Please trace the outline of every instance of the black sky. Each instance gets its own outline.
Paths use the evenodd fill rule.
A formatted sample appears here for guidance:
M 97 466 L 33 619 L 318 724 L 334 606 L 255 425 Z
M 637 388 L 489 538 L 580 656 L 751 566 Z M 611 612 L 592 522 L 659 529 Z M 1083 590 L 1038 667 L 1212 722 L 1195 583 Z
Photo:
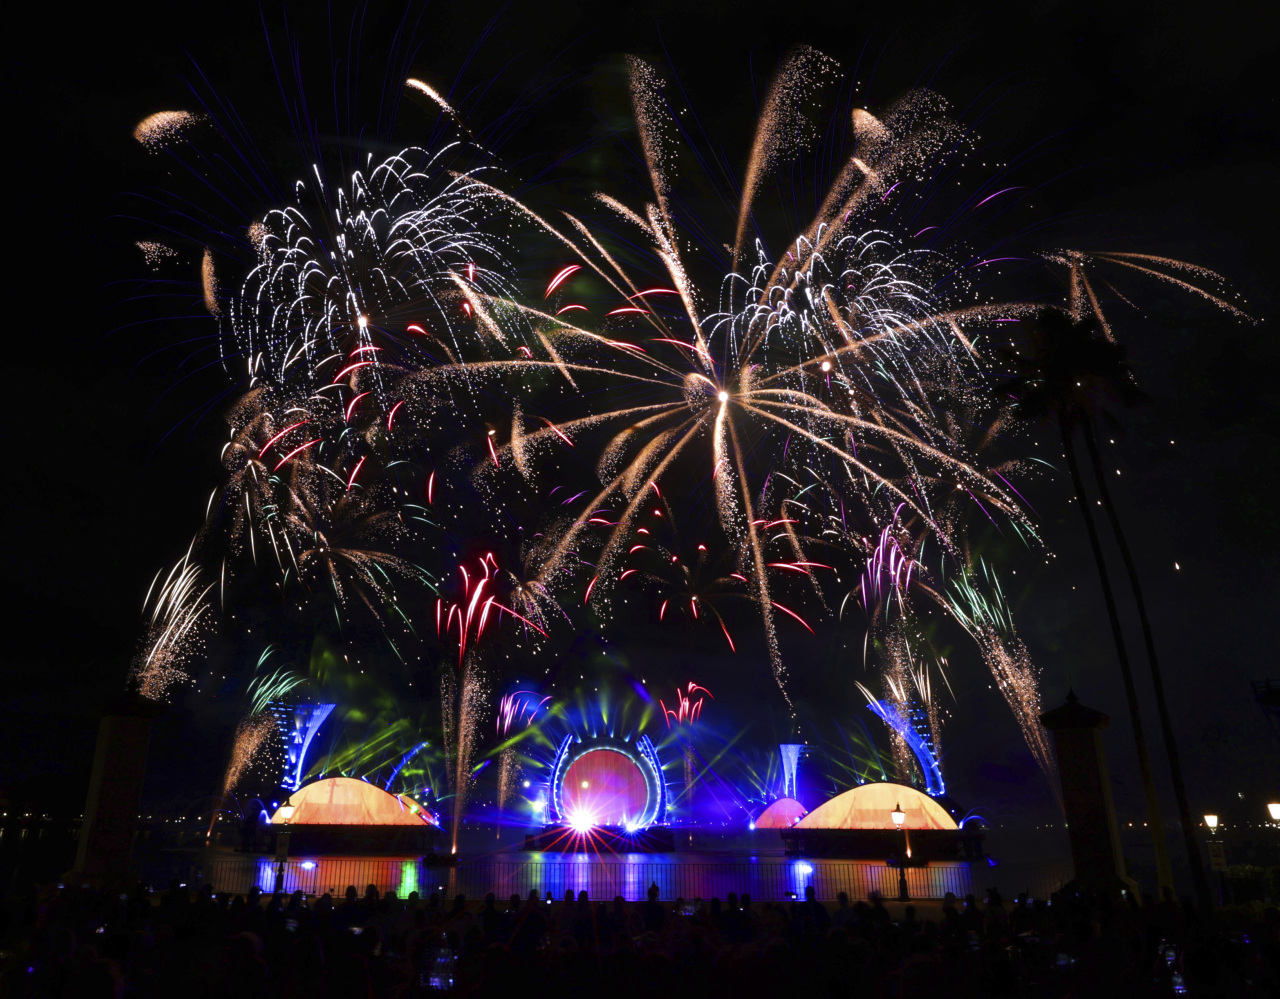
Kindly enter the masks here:
M 1018 182 L 1034 184 L 1041 243 L 1149 251 L 1199 262 L 1229 276 L 1265 323 L 1237 324 L 1157 285 L 1128 287 L 1149 308 L 1118 327 L 1152 405 L 1128 417 L 1114 449 L 1118 494 L 1147 584 L 1196 806 L 1229 813 L 1236 791 L 1252 802 L 1280 790 L 1280 746 L 1251 697 L 1248 680 L 1279 674 L 1273 635 L 1280 599 L 1280 552 L 1275 321 L 1277 92 L 1275 36 L 1254 18 L 1258 5 L 1171 3 L 888 4 L 751 5 L 730 2 L 494 3 L 428 3 L 419 24 L 417 69 L 466 99 L 473 121 L 510 121 L 499 151 L 525 178 L 599 127 L 600 91 L 618 87 L 618 56 L 629 51 L 670 62 L 705 127 L 733 163 L 744 160 L 757 94 L 787 44 L 810 42 L 856 71 L 867 104 L 884 104 L 913 86 L 930 85 L 966 115 L 985 108 L 979 130 L 995 156 L 1028 156 Z M 186 81 L 199 72 L 251 115 L 279 102 L 256 5 L 192 5 L 154 18 L 106 6 L 73 14 L 46 4 L 23 12 L 5 70 L 9 144 L 9 451 L 2 465 L 10 555 L 4 564 L 8 624 L 0 717 L 0 786 L 56 786 L 78 804 L 87 774 L 96 710 L 119 687 L 137 638 L 139 603 L 155 570 L 181 553 L 215 480 L 219 420 L 186 420 L 211 391 L 199 375 L 180 385 L 182 350 L 152 354 L 191 326 L 133 327 L 122 281 L 140 272 L 121 214 L 137 207 L 127 195 L 157 184 L 156 165 L 129 136 L 135 122 L 150 111 L 191 104 Z M 1030 554 L 1011 587 L 1024 636 L 1045 673 L 1045 702 L 1055 704 L 1069 687 L 1116 718 L 1110 739 L 1122 809 L 1137 812 L 1138 797 L 1121 697 L 1090 563 L 1061 476 L 1035 493 L 1056 563 L 1049 572 Z M 1017 813 L 1019 796 L 1032 795 L 1026 814 L 1040 816 L 1049 797 L 1027 770 L 1017 731 L 970 657 L 951 733 L 951 782 L 966 797 Z M 365 19 L 362 54 L 351 71 L 371 79 L 401 11 L 375 4 Z M 312 4 L 288 5 L 308 60 L 325 65 L 327 26 Z M 191 734 L 161 732 L 161 746 L 179 757 Z M 580 155 L 561 169 L 589 176 Z M 268 21 L 278 26 L 282 7 L 268 5 Z

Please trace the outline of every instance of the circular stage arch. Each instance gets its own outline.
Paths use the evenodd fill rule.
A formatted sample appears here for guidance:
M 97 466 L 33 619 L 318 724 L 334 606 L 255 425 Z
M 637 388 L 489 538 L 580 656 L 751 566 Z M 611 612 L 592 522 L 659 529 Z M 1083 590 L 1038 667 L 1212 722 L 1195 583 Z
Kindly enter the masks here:
M 559 748 L 552 770 L 551 795 L 556 820 L 576 828 L 599 826 L 618 827 L 630 830 L 646 828 L 663 819 L 665 810 L 665 784 L 653 744 L 644 736 L 634 744 L 611 738 L 576 741 L 567 735 Z

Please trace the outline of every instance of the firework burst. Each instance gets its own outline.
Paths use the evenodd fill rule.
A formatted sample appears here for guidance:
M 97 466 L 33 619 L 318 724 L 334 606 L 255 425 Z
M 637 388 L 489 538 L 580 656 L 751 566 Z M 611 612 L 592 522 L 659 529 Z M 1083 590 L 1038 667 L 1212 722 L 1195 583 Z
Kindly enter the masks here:
M 731 544 L 747 553 L 742 574 L 763 619 L 772 670 L 789 702 L 762 528 L 772 473 L 813 463 L 838 468 L 846 490 L 880 511 L 881 524 L 905 507 L 952 551 L 958 547 L 953 525 L 939 521 L 927 479 L 944 475 L 997 513 L 1030 527 L 1013 492 L 975 466 L 935 414 L 947 392 L 973 380 L 975 357 L 964 327 L 989 320 L 991 307 L 952 306 L 939 290 L 955 269 L 939 255 L 911 246 L 901 234 L 871 227 L 870 218 L 892 188 L 942 148 L 955 132 L 938 117 L 933 99 L 921 96 L 882 122 L 861 111 L 854 118 L 856 148 L 813 222 L 774 261 L 758 239 L 749 253 L 744 242 L 763 176 L 794 141 L 790 97 L 813 89 L 805 74 L 829 72 L 830 62 L 808 52 L 783 65 L 760 121 L 741 204 L 730 270 L 719 277 L 719 290 L 709 295 L 696 283 L 680 249 L 683 238 L 669 209 L 671 148 L 661 123 L 667 111 L 656 72 L 634 60 L 632 95 L 641 142 L 656 201 L 635 212 L 607 194 L 600 199 L 645 239 L 662 264 L 665 280 L 659 287 L 634 279 L 594 232 L 573 218 L 573 236 L 556 234 L 580 259 L 582 271 L 604 281 L 619 297 L 596 333 L 568 317 L 524 307 L 531 320 L 546 324 L 558 353 L 513 362 L 518 369 L 556 369 L 571 379 L 589 370 L 614 382 L 613 394 L 629 402 L 525 433 L 518 442 L 490 448 L 493 464 L 528 465 L 527 451 L 590 434 L 596 444 L 599 481 L 546 561 L 552 575 L 585 548 L 594 548 L 596 569 L 589 600 L 605 607 L 658 480 L 675 476 L 710 487 L 720 527 Z M 548 291 L 578 278 L 570 268 L 561 268 Z
M 1054 765 L 1038 721 L 1038 677 L 991 570 L 973 567 L 970 523 L 996 525 L 1034 542 L 1035 530 L 1013 483 L 1028 467 L 988 454 L 1008 416 L 987 391 L 989 334 L 1040 306 L 990 301 L 979 289 L 995 258 L 972 253 L 918 216 L 970 139 L 934 94 L 915 92 L 878 116 L 855 108 L 841 129 L 848 140 L 806 218 L 794 220 L 794 204 L 766 205 L 772 183 L 818 135 L 817 100 L 840 73 L 832 59 L 805 47 L 786 55 L 768 87 L 726 225 L 697 220 L 680 194 L 680 167 L 692 159 L 660 73 L 631 58 L 629 94 L 648 193 L 638 202 L 601 192 L 609 223 L 541 214 L 500 189 L 491 159 L 440 92 L 417 77 L 402 82 L 414 102 L 429 101 L 467 138 L 430 149 L 385 143 L 336 169 L 318 148 L 288 194 L 259 181 L 250 155 L 225 165 L 230 191 L 254 190 L 255 203 L 225 225 L 205 213 L 183 248 L 139 240 L 148 268 L 199 258 L 198 290 L 237 392 L 222 460 L 225 475 L 193 548 L 226 579 L 266 564 L 283 603 L 314 601 L 343 628 L 356 608 L 412 626 L 405 579 L 434 590 L 446 778 L 454 793 L 454 850 L 499 677 L 486 649 L 506 616 L 528 648 L 559 618 L 605 620 L 627 588 L 648 593 L 660 624 L 678 615 L 712 629 L 734 654 L 744 642 L 725 606 L 746 604 L 782 696 L 796 720 L 782 642 L 861 604 L 885 702 L 903 715 L 922 710 L 935 748 L 943 726 L 933 682 L 949 678 L 913 605 L 918 597 L 941 605 L 972 636 L 1042 768 Z M 146 638 L 131 675 L 144 696 L 160 700 L 199 650 L 210 590 L 190 554 L 154 586 Z M 1061 250 L 1041 256 L 1067 272 L 1066 310 L 1114 336 L 1099 295 L 1111 270 L 1161 279 L 1241 315 L 1214 272 L 1155 256 Z M 496 704 L 498 805 L 510 801 L 521 763 L 513 744 L 548 714 L 548 699 L 522 689 Z M 261 713 L 302 679 L 259 663 L 224 784 L 229 794 L 263 744 Z M 422 750 L 418 721 L 401 718 L 331 757 L 335 766 L 400 770 Z M 685 747 L 686 785 L 694 785 L 693 727 L 710 692 L 690 682 L 669 706 L 644 696 L 642 724 L 661 716 Z M 163 111 L 138 123 L 135 139 L 178 160 L 200 115 Z M 536 283 L 515 280 L 511 252 L 525 236 L 556 248 Z M 905 741 L 893 736 L 898 775 L 907 779 L 912 765 Z M 441 544 L 417 547 L 420 524 L 444 533 Z M 974 192 L 966 210 L 1019 188 Z
M 151 610 L 142 647 L 131 668 L 131 682 L 142 696 L 153 701 L 166 700 L 169 689 L 175 684 L 191 681 L 185 665 L 200 652 L 203 645 L 202 631 L 209 608 L 207 598 L 214 584 L 203 584 L 200 566 L 190 561 L 190 551 L 160 582 L 162 573 L 158 573 L 144 602 Z
M 331 190 L 316 168 L 310 181 L 296 184 L 297 204 L 270 211 L 252 225 L 257 259 L 231 304 L 227 329 L 237 351 L 261 364 L 264 375 L 277 385 L 292 381 L 317 390 L 362 369 L 384 411 L 392 405 L 381 369 L 386 363 L 412 369 L 468 355 L 476 338 L 505 347 L 514 324 L 508 316 L 494 317 L 493 298 L 512 295 L 497 241 L 482 234 L 486 206 L 501 203 L 469 173 L 456 174 L 447 165 L 459 147 L 452 145 L 434 153 L 412 147 L 351 176 L 348 186 Z

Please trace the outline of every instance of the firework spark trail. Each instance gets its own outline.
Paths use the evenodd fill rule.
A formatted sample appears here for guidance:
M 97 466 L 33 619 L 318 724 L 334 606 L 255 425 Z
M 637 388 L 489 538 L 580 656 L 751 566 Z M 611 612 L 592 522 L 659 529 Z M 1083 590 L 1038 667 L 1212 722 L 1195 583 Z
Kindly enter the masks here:
M 673 721 L 677 725 L 693 725 L 700 719 L 702 707 L 706 697 L 714 698 L 710 691 L 690 680 L 685 690 L 676 689 L 676 695 L 673 701 L 674 707 L 669 709 L 660 698 L 659 703 L 668 729 L 671 729 Z
M 203 299 L 206 310 L 215 317 L 222 316 L 222 306 L 220 300 L 220 289 L 217 277 L 212 250 L 206 246 L 202 257 L 201 274 Z
M 1056 764 L 1047 733 L 1039 721 L 1041 706 L 1039 687 L 1039 672 L 1031 661 L 1028 651 L 1016 632 L 1010 611 L 995 574 L 986 563 L 979 563 L 979 570 L 955 580 L 946 595 L 948 609 L 976 642 L 997 686 L 1020 725 L 1027 745 L 1052 786 L 1056 788 Z
M 269 711 L 260 711 L 246 716 L 238 723 L 235 732 L 230 760 L 222 784 L 222 798 L 229 798 L 254 763 L 258 754 L 276 731 L 276 721 Z
M 437 635 L 446 635 L 454 631 L 460 665 L 470 647 L 478 644 L 492 615 L 495 624 L 503 613 L 509 614 L 545 636 L 544 629 L 509 607 L 499 602 L 493 590 L 499 574 L 496 558 L 490 553 L 478 560 L 479 568 L 474 579 L 464 566 L 458 567 L 463 583 L 463 598 L 456 602 L 447 602 L 442 598 L 438 599 L 436 611 Z
M 497 793 L 497 807 L 500 812 L 506 807 L 507 802 L 511 800 L 522 772 L 518 753 L 514 747 L 507 747 L 500 752 L 499 757 Z
M 1239 318 L 1253 321 L 1253 317 L 1243 309 L 1243 298 L 1229 291 L 1224 277 L 1208 268 L 1177 259 L 1147 254 L 1116 252 L 1089 252 L 1077 250 L 1060 250 L 1042 254 L 1044 259 L 1068 268 L 1069 290 L 1068 307 L 1072 317 L 1078 321 L 1088 312 L 1094 315 L 1108 340 L 1116 341 L 1111 326 L 1104 313 L 1089 275 L 1090 268 L 1097 270 L 1103 263 L 1138 273 L 1172 285 L 1197 296 Z M 1170 272 L 1181 272 L 1212 285 L 1212 291 Z M 1129 302 L 1107 281 L 1108 288 L 1124 301 Z M 1231 293 L 1241 304 L 1237 305 L 1226 298 Z
M 452 106 L 437 91 L 424 81 L 414 78 L 409 78 L 404 81 L 406 86 L 423 94 L 431 100 L 442 110 L 465 132 L 470 133 L 461 118 Z
M 489 689 L 486 675 L 476 651 L 472 650 L 463 660 L 456 677 L 451 677 L 452 685 L 448 692 L 451 700 L 456 700 L 456 706 L 450 705 L 449 713 L 452 730 L 446 729 L 447 743 L 453 750 L 453 768 L 451 773 L 454 796 L 451 852 L 456 853 L 460 828 L 474 779 L 473 764 L 479 743 Z
M 740 572 L 733 571 L 742 557 L 741 551 L 728 550 L 718 557 L 712 558 L 705 543 L 696 545 L 696 551 L 687 556 L 679 550 L 678 538 L 670 545 L 657 537 L 649 527 L 637 528 L 634 538 L 645 543 L 634 544 L 628 552 L 628 565 L 618 575 L 619 582 L 633 577 L 633 583 L 650 587 L 660 623 L 667 619 L 669 608 L 673 619 L 680 616 L 689 621 L 713 622 L 722 634 L 731 652 L 737 652 L 737 647 L 722 610 L 716 605 L 723 599 L 752 600 L 748 578 Z M 669 529 L 676 529 L 674 512 L 664 505 L 667 515 L 663 520 Z M 770 569 L 782 563 L 770 563 Z
M 914 662 L 911 646 L 903 619 L 899 618 L 884 635 L 886 659 L 882 673 L 882 680 L 887 698 L 896 708 L 901 718 L 910 718 L 910 695 Z M 891 743 L 895 766 L 899 779 L 905 783 L 913 783 L 912 774 L 916 761 L 904 736 L 894 729 L 891 733 Z
M 882 679 L 886 700 L 892 703 L 899 717 L 908 721 L 914 728 L 917 711 L 922 712 L 929 728 L 927 736 L 921 733 L 936 760 L 941 758 L 942 709 L 934 695 L 929 661 L 916 653 L 917 649 L 927 645 L 913 621 L 906 617 L 900 617 L 882 631 L 882 645 L 884 652 Z M 912 783 L 920 762 L 902 734 L 895 730 L 891 736 L 895 765 L 902 780 Z M 949 689 L 946 658 L 937 657 L 935 663 Z M 873 706 L 877 699 L 862 683 L 856 685 Z
M 154 701 L 164 700 L 170 687 L 176 683 L 190 681 L 185 665 L 202 647 L 201 631 L 209 606 L 206 598 L 215 584 L 202 585 L 200 566 L 190 561 L 189 553 L 170 570 L 157 592 L 156 584 L 160 582 L 160 573 L 155 579 L 144 603 L 152 608 L 141 651 L 135 660 L 131 670 L 131 682 L 141 696 Z
M 882 121 L 861 108 L 853 110 L 851 125 L 854 152 L 824 198 L 824 204 L 806 232 L 796 238 L 790 249 L 779 257 L 765 286 L 767 298 L 776 290 L 793 295 L 800 279 L 824 253 L 848 233 L 868 206 L 880 201 L 905 178 L 924 169 L 940 150 L 959 141 L 960 132 L 956 124 L 947 117 L 945 101 L 928 91 L 916 91 L 904 97 Z M 836 317 L 833 301 L 824 293 L 824 302 L 846 342 L 853 346 L 857 324 Z M 962 343 L 965 335 L 952 327 Z
M 834 60 L 807 46 L 801 46 L 787 55 L 776 71 L 765 98 L 743 185 L 733 250 L 733 270 L 738 268 L 752 215 L 752 208 L 764 181 L 781 159 L 798 151 L 803 142 L 805 119 L 801 111 L 810 101 L 812 92 L 818 84 L 819 75 L 833 73 L 837 67 Z
M 436 607 L 437 636 L 443 639 L 452 637 L 458 648 L 457 668 L 442 670 L 442 724 L 445 736 L 446 761 L 454 797 L 454 819 L 452 833 L 452 849 L 456 854 L 458 834 L 474 776 L 472 767 L 480 740 L 489 693 L 489 679 L 479 651 L 480 643 L 491 621 L 496 626 L 505 612 L 544 636 L 546 632 L 531 620 L 499 602 L 494 590 L 501 577 L 496 558 L 490 553 L 478 560 L 478 569 L 470 572 L 464 564 L 457 567 L 463 583 L 461 600 L 453 601 L 438 599 Z M 500 708 L 509 715 L 519 710 L 509 701 Z
M 248 690 L 251 714 L 256 714 L 266 710 L 271 703 L 282 701 L 287 694 L 304 684 L 306 680 L 286 668 L 279 668 L 269 674 L 256 678 Z
M 496 725 L 497 733 L 502 736 L 509 735 L 512 729 L 520 726 L 527 727 L 531 725 L 538 712 L 550 702 L 551 696 L 540 696 L 534 691 L 520 690 L 504 695 L 500 700 Z
M 152 152 L 158 152 L 181 137 L 189 127 L 203 120 L 201 115 L 181 110 L 156 112 L 141 120 L 133 129 L 133 138 Z
M 177 251 L 163 243 L 151 241 L 139 241 L 134 243 L 142 253 L 146 264 L 153 271 L 159 270 L 163 263 L 178 258 Z
M 221 798 L 224 803 L 233 799 L 235 789 L 256 761 L 259 753 L 277 731 L 275 719 L 269 712 L 262 711 L 249 713 L 238 723 L 233 738 L 230 758 L 222 782 Z M 211 813 L 209 826 L 206 833 L 206 847 L 210 844 L 214 828 L 220 813 L 217 808 Z
M 923 704 L 929 726 L 931 746 L 936 757 L 941 758 L 943 715 L 937 699 L 934 695 L 931 675 L 928 663 L 922 660 L 912 672 L 912 680 L 918 700 Z M 945 657 L 937 657 L 937 667 L 948 687 L 947 672 L 948 664 Z
M 258 535 L 265 533 L 284 581 L 294 578 L 307 590 L 332 594 L 335 610 L 344 606 L 353 592 L 379 621 L 379 604 L 404 617 L 392 591 L 392 576 L 425 579 L 424 571 L 385 547 L 384 541 L 398 542 L 410 535 L 401 510 L 382 481 L 357 489 L 355 479 L 367 456 L 354 460 L 344 476 L 317 460 L 333 434 L 341 439 L 340 408 L 312 398 L 305 406 L 277 400 L 279 390 L 264 384 L 251 390 L 235 405 L 229 418 L 232 433 L 221 454 L 227 480 L 211 497 L 206 522 L 196 540 L 201 546 L 225 542 L 224 579 L 228 560 L 234 565 L 246 546 L 258 564 Z
M 862 577 L 861 594 L 863 605 L 869 617 L 874 617 L 878 609 L 882 609 L 887 617 L 889 609 L 896 598 L 900 614 L 906 614 L 905 595 L 910 586 L 913 572 L 917 567 L 915 559 L 904 550 L 896 534 L 898 515 L 901 511 L 900 505 L 893 521 L 882 530 L 879 541 L 869 557 Z

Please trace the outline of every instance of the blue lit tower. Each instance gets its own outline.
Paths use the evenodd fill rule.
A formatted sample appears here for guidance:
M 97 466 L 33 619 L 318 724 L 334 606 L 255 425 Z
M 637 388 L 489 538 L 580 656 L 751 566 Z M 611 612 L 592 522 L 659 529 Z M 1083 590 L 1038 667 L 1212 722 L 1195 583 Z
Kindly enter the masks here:
M 868 703 L 867 707 L 880 718 L 895 732 L 902 737 L 919 762 L 924 777 L 927 793 L 932 796 L 945 795 L 945 785 L 940 766 L 932 746 L 931 730 L 926 715 L 922 723 L 912 715 L 925 713 L 917 709 L 910 709 L 905 715 L 894 702 L 887 699 Z
M 779 749 L 782 763 L 783 775 L 783 797 L 796 798 L 798 789 L 797 784 L 797 778 L 799 759 L 805 748 L 805 744 L 780 744 Z
M 909 701 L 906 713 L 907 721 L 916 734 L 920 742 L 928 751 L 930 756 L 935 760 L 937 759 L 937 748 L 934 743 L 933 730 L 927 709 L 917 702 Z
M 337 705 L 331 703 L 291 705 L 273 702 L 269 707 L 276 721 L 286 751 L 287 761 L 280 785 L 290 791 L 297 790 L 301 785 L 304 763 L 310 744 L 320 727 Z

